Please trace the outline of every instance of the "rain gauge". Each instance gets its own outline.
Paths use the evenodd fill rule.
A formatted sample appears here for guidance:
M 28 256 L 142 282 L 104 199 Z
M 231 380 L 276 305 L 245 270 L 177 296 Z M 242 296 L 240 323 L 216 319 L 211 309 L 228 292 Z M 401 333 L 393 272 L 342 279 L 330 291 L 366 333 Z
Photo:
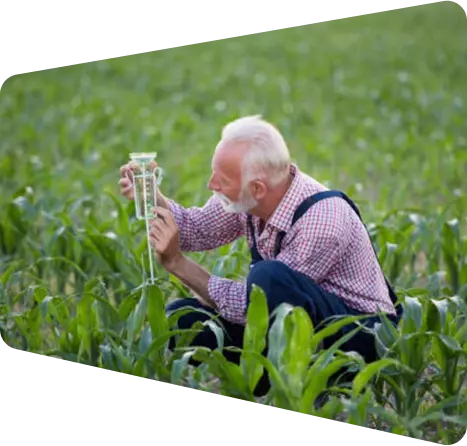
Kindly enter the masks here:
M 152 167 L 155 161 L 157 155 L 154 151 L 149 153 L 143 152 L 132 152 L 130 158 L 132 167 L 129 172 L 132 182 L 134 190 L 134 197 L 136 212 L 136 218 L 139 220 L 145 220 L 146 224 L 146 233 L 149 262 L 150 277 L 146 281 L 152 285 L 155 283 L 154 262 L 152 247 L 150 243 L 150 221 L 156 216 L 152 209 L 157 207 L 157 188 L 161 183 L 163 175 L 163 170 L 159 167 Z

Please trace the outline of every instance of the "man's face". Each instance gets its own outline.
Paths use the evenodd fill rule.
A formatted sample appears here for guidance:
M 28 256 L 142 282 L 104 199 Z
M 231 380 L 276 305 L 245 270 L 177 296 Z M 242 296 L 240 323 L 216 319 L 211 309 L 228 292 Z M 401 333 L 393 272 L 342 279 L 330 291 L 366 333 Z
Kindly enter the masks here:
M 214 155 L 212 162 L 212 174 L 207 187 L 220 199 L 225 211 L 235 213 L 247 212 L 258 204 L 251 195 L 247 185 L 242 190 L 241 164 L 245 149 L 245 145 L 237 144 L 228 146 L 221 146 Z
M 220 199 L 224 209 L 226 212 L 235 213 L 240 213 L 247 212 L 256 206 L 257 204 L 256 200 L 249 194 L 248 190 L 242 190 L 240 194 L 239 199 L 235 201 L 230 200 L 227 196 L 214 190 L 214 194 Z

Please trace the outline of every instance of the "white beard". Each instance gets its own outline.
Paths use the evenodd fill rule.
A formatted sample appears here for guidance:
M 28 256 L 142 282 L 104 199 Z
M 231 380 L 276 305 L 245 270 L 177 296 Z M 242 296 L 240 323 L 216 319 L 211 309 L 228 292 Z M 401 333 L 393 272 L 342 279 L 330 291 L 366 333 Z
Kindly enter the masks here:
M 218 192 L 214 191 L 212 194 L 219 198 L 224 210 L 229 213 L 242 213 L 247 212 L 258 204 L 253 197 L 249 196 L 244 197 L 243 191 L 240 195 L 240 198 L 238 202 L 234 202 L 230 200 L 224 195 Z

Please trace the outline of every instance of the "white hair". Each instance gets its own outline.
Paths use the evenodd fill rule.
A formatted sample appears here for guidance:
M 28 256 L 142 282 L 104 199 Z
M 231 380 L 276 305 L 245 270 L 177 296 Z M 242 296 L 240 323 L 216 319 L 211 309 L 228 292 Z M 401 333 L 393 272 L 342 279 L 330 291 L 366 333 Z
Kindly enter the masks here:
M 271 124 L 262 119 L 261 115 L 253 115 L 240 118 L 229 123 L 223 128 L 222 132 L 221 143 L 234 142 L 247 142 L 249 145 L 242 164 L 242 182 L 244 187 L 250 181 L 257 178 L 265 180 L 273 187 L 287 178 L 290 170 L 290 157 L 288 148 L 280 132 Z

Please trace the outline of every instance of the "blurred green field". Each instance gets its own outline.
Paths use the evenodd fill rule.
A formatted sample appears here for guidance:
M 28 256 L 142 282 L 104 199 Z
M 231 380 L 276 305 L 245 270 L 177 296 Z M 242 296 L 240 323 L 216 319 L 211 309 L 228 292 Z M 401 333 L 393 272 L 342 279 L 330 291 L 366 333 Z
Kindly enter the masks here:
M 15 76 L 6 81 L 1 90 L 1 187 L 11 192 L 28 182 L 45 192 L 55 186 L 77 196 L 105 188 L 114 191 L 117 168 L 125 162 L 129 151 L 156 150 L 170 178 L 165 185 L 166 192 L 188 204 L 202 202 L 208 195 L 205 185 L 209 170 L 209 161 L 223 125 L 231 119 L 244 114 L 260 113 L 277 125 L 287 138 L 293 156 L 307 172 L 346 190 L 357 183 L 363 188 L 356 199 L 371 199 L 374 207 L 385 210 L 413 205 L 434 210 L 451 202 L 456 192 L 467 190 L 465 164 L 467 160 L 465 122 L 465 102 L 467 87 L 465 72 L 465 14 L 453 1 L 195 45 L 52 70 Z
M 401 331 L 408 336 L 423 329 L 447 336 L 448 351 L 427 344 L 415 379 L 402 381 L 405 392 L 425 375 L 427 364 L 438 364 L 436 382 L 448 379 L 443 367 L 449 368 L 456 385 L 429 390 L 432 406 L 449 398 L 451 423 L 433 417 L 415 427 L 389 418 L 377 428 L 452 444 L 467 423 L 461 416 L 467 395 L 465 384 L 467 341 L 465 325 L 467 294 L 467 110 L 467 22 L 463 9 L 452 1 L 412 8 L 43 71 L 13 76 L 3 84 L 0 94 L 0 334 L 10 346 L 169 381 L 160 368 L 141 363 L 136 371 L 132 368 L 133 346 L 141 355 L 153 340 L 155 325 L 143 323 L 146 307 L 139 298 L 141 277 L 141 254 L 145 252 L 144 227 L 133 219 L 134 207 L 118 195 L 119 169 L 134 151 L 156 151 L 165 175 L 161 188 L 164 194 L 187 206 L 202 205 L 210 194 L 206 187 L 210 172 L 210 160 L 224 123 L 246 114 L 261 114 L 283 131 L 293 158 L 302 170 L 331 187 L 341 189 L 359 203 L 386 273 L 402 296 L 422 297 L 413 322 L 406 321 Z M 246 244 L 242 241 L 211 253 L 191 255 L 215 273 L 239 279 L 247 269 Z M 429 298 L 442 302 L 447 298 L 456 300 L 460 314 L 439 312 L 451 322 L 435 326 Z M 164 298 L 190 293 L 176 280 L 159 271 L 164 278 L 160 285 Z M 400 417 L 422 415 L 425 402 Z M 203 387 L 203 376 L 187 378 L 189 385 Z M 368 419 L 351 417 L 351 422 L 368 426 Z M 410 358 L 403 351 L 397 358 L 407 365 Z M 439 351 L 456 360 L 447 365 Z M 421 434 L 423 423 L 433 423 Z

